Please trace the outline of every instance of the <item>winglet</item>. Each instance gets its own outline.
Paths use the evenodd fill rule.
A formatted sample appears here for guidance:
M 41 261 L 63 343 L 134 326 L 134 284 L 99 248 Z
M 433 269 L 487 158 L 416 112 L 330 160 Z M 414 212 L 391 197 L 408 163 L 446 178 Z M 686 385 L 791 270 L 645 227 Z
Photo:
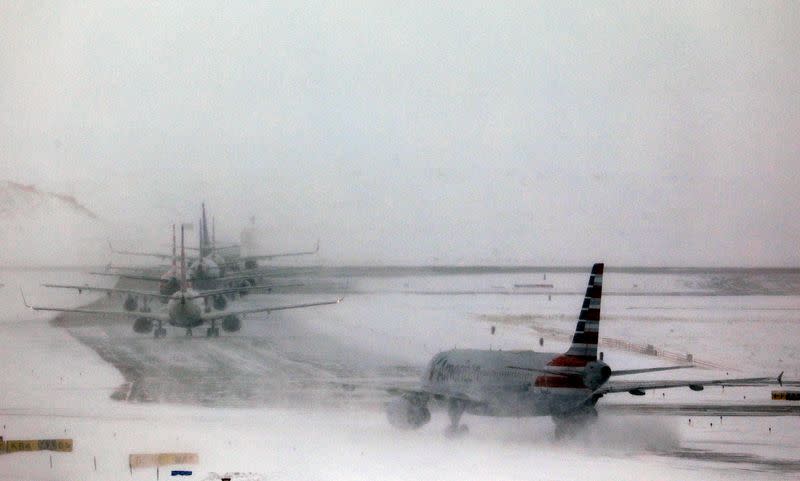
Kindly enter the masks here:
M 784 372 L 783 370 L 778 376 L 777 379 L 778 382 L 781 387 L 783 386 L 782 381 L 782 379 Z

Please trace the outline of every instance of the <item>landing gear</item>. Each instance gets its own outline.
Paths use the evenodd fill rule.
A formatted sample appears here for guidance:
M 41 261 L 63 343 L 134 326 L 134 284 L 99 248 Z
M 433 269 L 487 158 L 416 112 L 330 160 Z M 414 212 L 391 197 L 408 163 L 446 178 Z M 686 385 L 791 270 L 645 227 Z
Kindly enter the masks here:
M 192 330 L 191 328 L 187 328 L 186 331 L 186 337 L 192 337 L 193 335 Z
M 219 328 L 217 328 L 215 323 L 213 320 L 212 323 L 211 327 L 207 328 L 207 337 L 211 338 L 212 337 L 219 337 Z
M 469 430 L 467 426 L 459 423 L 460 419 L 466 408 L 465 403 L 459 400 L 451 399 L 448 405 L 448 414 L 451 424 L 446 428 L 445 433 L 446 437 L 451 438 L 460 437 L 468 433 Z
M 154 336 L 156 339 L 167 336 L 166 335 L 166 329 L 162 327 L 162 325 L 161 321 L 158 321 L 158 325 L 157 326 L 154 330 Z

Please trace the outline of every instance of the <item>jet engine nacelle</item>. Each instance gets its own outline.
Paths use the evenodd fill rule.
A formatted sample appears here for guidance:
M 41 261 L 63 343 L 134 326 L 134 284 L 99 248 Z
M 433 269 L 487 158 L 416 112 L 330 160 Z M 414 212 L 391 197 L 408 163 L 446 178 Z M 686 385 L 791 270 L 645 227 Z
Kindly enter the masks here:
M 605 363 L 601 361 L 594 361 L 587 364 L 584 371 L 583 377 L 584 385 L 593 390 L 603 385 L 608 380 L 611 375 L 611 368 Z
M 213 296 L 213 305 L 214 309 L 219 310 L 221 310 L 220 311 L 225 309 L 227 305 L 227 300 L 224 295 L 220 294 L 220 295 Z
M 224 331 L 229 332 L 235 332 L 241 330 L 241 321 L 239 317 L 232 315 L 224 317 L 221 324 Z
M 177 278 L 173 275 L 169 275 L 161 278 L 159 285 L 159 290 L 160 294 L 166 296 L 170 296 L 179 290 L 180 290 L 180 284 Z M 164 303 L 168 302 L 167 299 L 162 298 L 160 302 Z
M 135 320 L 133 327 L 133 330 L 137 333 L 143 334 L 150 333 L 153 328 L 153 320 L 145 317 L 140 317 Z
M 244 261 L 244 268 L 247 269 L 255 269 L 259 266 L 256 260 L 249 259 Z
M 239 295 L 242 297 L 247 295 L 249 292 L 248 288 L 255 286 L 256 284 L 254 279 L 243 279 L 238 283 L 238 287 L 243 288 L 243 290 L 239 291 Z
M 405 398 L 401 397 L 391 401 L 387 405 L 387 417 L 391 425 L 397 428 L 406 430 L 419 428 L 430 421 L 431 415 L 429 409 L 425 405 L 412 402 Z
M 138 306 L 137 298 L 131 295 L 127 295 L 127 296 L 124 301 L 123 306 L 125 310 L 131 312 L 136 310 Z

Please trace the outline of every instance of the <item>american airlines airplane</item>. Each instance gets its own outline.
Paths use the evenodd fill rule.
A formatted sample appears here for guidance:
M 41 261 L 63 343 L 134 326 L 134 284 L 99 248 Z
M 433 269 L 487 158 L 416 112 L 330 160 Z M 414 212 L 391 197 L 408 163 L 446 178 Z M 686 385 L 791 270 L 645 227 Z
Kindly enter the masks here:
M 684 368 L 693 366 L 677 366 L 613 371 L 597 354 L 600 320 L 600 308 L 604 264 L 598 263 L 593 266 L 571 346 L 565 353 L 548 353 L 529 351 L 510 351 L 459 349 L 437 353 L 431 360 L 424 374 L 420 388 L 387 388 L 389 392 L 400 396 L 387 405 L 387 416 L 390 424 L 403 429 L 416 429 L 430 421 L 429 403 L 445 404 L 450 420 L 446 433 L 449 437 L 464 434 L 468 428 L 459 422 L 464 413 L 482 416 L 511 417 L 551 416 L 556 424 L 556 438 L 574 434 L 597 416 L 595 405 L 606 394 L 626 392 L 632 395 L 644 395 L 645 390 L 686 387 L 699 392 L 707 385 L 736 386 L 782 383 L 782 373 L 776 378 L 749 378 L 696 381 L 610 381 L 611 377 Z

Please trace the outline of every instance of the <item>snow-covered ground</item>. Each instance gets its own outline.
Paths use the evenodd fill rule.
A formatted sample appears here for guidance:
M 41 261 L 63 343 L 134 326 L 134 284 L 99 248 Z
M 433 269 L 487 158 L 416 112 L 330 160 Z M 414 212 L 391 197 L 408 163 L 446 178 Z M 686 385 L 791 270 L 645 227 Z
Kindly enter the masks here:
M 117 402 L 109 396 L 126 379 L 87 345 L 77 341 L 66 329 L 50 327 L 46 314 L 32 313 L 22 306 L 17 285 L 23 286 L 30 302 L 79 305 L 94 299 L 90 296 L 39 288 L 41 282 L 104 282 L 76 272 L 4 272 L 0 272 L 0 298 L 5 308 L 0 317 L 0 419 L 6 439 L 71 437 L 75 442 L 74 453 L 53 453 L 41 452 L 0 456 L 0 480 L 153 479 L 155 470 L 128 471 L 128 453 L 137 452 L 191 451 L 201 456 L 192 479 L 206 479 L 209 472 L 258 472 L 266 479 L 749 479 L 783 479 L 800 475 L 799 417 L 703 417 L 667 416 L 604 416 L 586 433 L 566 443 L 555 443 L 550 419 L 493 419 L 464 416 L 471 429 L 468 437 L 452 441 L 443 436 L 447 416 L 436 412 L 431 423 L 417 432 L 398 432 L 388 425 L 378 403 L 250 407 L 238 408 L 181 404 Z M 245 354 L 234 352 L 254 338 L 274 359 L 295 361 L 302 349 L 315 349 L 310 359 L 327 358 L 337 367 L 360 362 L 421 368 L 436 351 L 456 347 L 561 350 L 566 344 L 548 329 L 571 330 L 583 295 L 509 295 L 515 283 L 543 282 L 531 275 L 487 274 L 353 279 L 354 293 L 338 306 L 250 317 L 241 332 L 218 340 L 185 339 L 176 330 L 160 345 L 148 337 L 136 338 L 128 326 L 70 328 L 86 338 L 110 337 L 109 344 L 125 347 L 145 345 L 147 356 L 168 367 L 170 363 L 195 364 L 203 353 L 214 351 L 217 362 L 247 362 Z M 798 316 L 799 296 L 700 296 L 718 282 L 704 276 L 606 274 L 606 291 L 626 293 L 604 297 L 601 335 L 690 354 L 728 368 L 731 376 L 772 375 L 785 369 L 787 379 L 800 377 Z M 661 391 L 636 399 L 624 393 L 599 402 L 740 402 L 745 395 L 749 402 L 769 403 L 769 388 L 725 389 L 695 393 L 686 389 Z M 664 359 L 606 349 L 606 361 L 617 369 L 666 364 Z M 588 275 L 552 274 L 553 292 L 582 292 Z M 246 303 L 295 301 L 322 295 L 248 296 Z M 676 378 L 725 376 L 726 371 L 692 370 L 658 374 Z M 695 296 L 630 295 L 634 291 L 696 292 Z M 500 290 L 497 294 L 453 295 L 453 291 L 485 291 Z M 256 365 L 245 374 L 264 375 Z M 166 467 L 160 477 L 169 480 Z

